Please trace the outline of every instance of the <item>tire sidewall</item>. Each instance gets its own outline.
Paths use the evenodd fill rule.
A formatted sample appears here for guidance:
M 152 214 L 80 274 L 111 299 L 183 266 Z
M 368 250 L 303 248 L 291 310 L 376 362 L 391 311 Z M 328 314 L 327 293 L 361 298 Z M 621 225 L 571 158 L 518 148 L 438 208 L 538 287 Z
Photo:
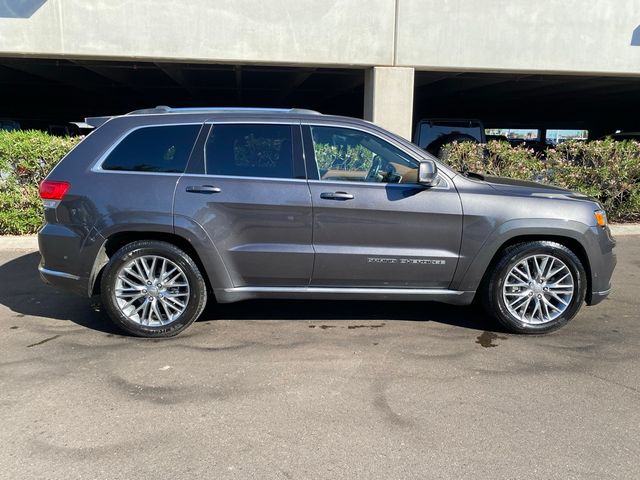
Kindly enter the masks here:
M 586 273 L 579 259 L 566 247 L 550 242 L 538 242 L 528 248 L 522 248 L 512 252 L 503 259 L 499 264 L 490 286 L 493 304 L 497 310 L 496 315 L 501 323 L 514 331 L 522 333 L 546 333 L 560 328 L 570 321 L 578 312 L 582 306 L 586 292 Z M 568 307 L 563 314 L 552 321 L 537 325 L 523 322 L 512 315 L 509 311 L 503 297 L 503 289 L 508 273 L 518 262 L 527 257 L 540 254 L 551 255 L 562 261 L 569 268 L 574 280 L 574 294 Z
M 206 299 L 206 291 L 202 277 L 194 263 L 184 252 L 172 246 L 166 247 L 158 242 L 145 242 L 150 245 L 142 245 L 143 242 L 136 242 L 120 249 L 112 258 L 105 269 L 101 285 L 102 302 L 111 319 L 124 330 L 136 336 L 151 337 L 159 337 L 176 335 L 186 328 L 197 319 L 202 309 L 203 295 Z M 155 327 L 141 325 L 131 320 L 121 311 L 116 302 L 114 293 L 116 277 L 121 268 L 127 263 L 134 259 L 146 255 L 154 255 L 167 258 L 180 267 L 183 271 L 189 284 L 189 298 L 187 307 L 178 319 L 166 325 Z

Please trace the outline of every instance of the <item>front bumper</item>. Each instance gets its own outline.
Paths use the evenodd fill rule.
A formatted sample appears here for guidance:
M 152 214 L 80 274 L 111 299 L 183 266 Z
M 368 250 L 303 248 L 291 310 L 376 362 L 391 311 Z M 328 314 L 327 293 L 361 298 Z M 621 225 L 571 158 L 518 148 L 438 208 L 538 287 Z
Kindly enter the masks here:
M 607 298 L 611 291 L 611 289 L 609 289 L 604 291 L 598 292 L 593 292 L 592 291 L 590 300 L 587 305 L 596 305 L 601 302 Z
M 615 250 L 616 242 L 612 236 L 609 228 L 596 227 L 592 227 L 593 239 L 591 243 L 591 248 L 587 252 L 590 261 L 591 271 L 591 291 L 587 296 L 586 301 L 588 305 L 595 305 L 603 301 L 611 293 L 611 278 L 617 262 Z

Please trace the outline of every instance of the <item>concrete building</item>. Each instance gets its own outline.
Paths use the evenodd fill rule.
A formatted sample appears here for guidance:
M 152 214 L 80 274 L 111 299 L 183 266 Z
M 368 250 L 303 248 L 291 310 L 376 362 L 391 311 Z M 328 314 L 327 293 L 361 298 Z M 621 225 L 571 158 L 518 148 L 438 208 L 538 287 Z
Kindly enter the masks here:
M 296 106 L 368 118 L 409 138 L 416 119 L 427 117 L 481 118 L 487 126 L 535 126 L 588 129 L 594 136 L 618 129 L 639 130 L 637 111 L 640 106 L 640 1 L 634 0 L 377 0 L 26 0 L 0 0 L 0 118 L 16 118 L 24 125 L 58 123 L 93 115 L 118 113 L 154 105 Z

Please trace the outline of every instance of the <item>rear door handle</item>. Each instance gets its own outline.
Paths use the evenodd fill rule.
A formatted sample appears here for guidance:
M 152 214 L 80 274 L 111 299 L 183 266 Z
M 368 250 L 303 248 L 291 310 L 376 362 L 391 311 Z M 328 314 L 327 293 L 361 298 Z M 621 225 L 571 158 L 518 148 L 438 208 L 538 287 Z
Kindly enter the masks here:
M 350 200 L 354 198 L 354 195 L 344 192 L 338 191 L 340 192 L 327 192 L 321 193 L 320 198 L 324 199 L 333 200 L 340 200 L 338 201 Z
M 217 193 L 221 192 L 221 188 L 210 185 L 201 185 L 199 186 L 188 186 L 186 187 L 186 191 L 192 193 L 199 193 L 210 194 Z

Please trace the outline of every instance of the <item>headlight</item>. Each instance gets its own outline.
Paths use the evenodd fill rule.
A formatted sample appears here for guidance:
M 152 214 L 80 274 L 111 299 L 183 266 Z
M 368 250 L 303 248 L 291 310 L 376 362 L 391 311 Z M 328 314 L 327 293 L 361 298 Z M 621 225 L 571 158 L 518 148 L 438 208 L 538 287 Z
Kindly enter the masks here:
M 595 210 L 594 215 L 598 226 L 605 227 L 607 224 L 607 219 L 606 214 L 604 210 Z

